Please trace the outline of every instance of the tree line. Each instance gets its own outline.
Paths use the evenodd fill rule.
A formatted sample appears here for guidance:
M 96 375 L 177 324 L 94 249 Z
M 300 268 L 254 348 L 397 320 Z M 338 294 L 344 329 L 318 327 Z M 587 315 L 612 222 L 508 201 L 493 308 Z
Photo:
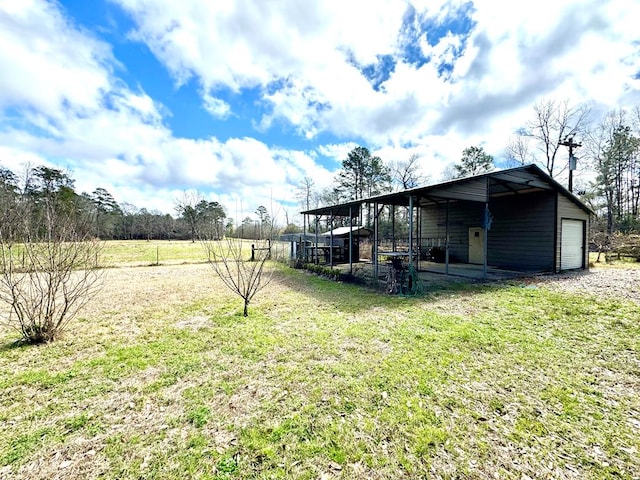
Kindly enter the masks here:
M 6 225 L 16 223 L 13 217 L 17 212 L 24 212 L 24 206 L 28 206 L 34 222 L 38 222 L 47 206 L 73 220 L 79 230 L 101 239 L 141 239 L 187 237 L 188 231 L 184 222 L 178 222 L 169 215 L 165 215 L 126 203 L 119 204 L 105 188 L 97 188 L 91 193 L 78 193 L 75 189 L 75 181 L 70 174 L 58 169 L 45 166 L 27 167 L 21 175 L 0 166 L 0 220 Z
M 266 238 L 273 230 L 273 221 L 265 206 L 260 206 L 256 211 L 256 218 L 245 217 L 239 225 L 235 226 L 232 218 L 228 217 L 225 207 L 217 201 L 207 201 L 199 191 L 185 192 L 174 201 L 175 216 L 139 207 L 127 202 L 118 203 L 109 191 L 100 187 L 89 193 L 78 193 L 75 188 L 75 181 L 70 174 L 59 169 L 44 166 L 28 167 L 20 175 L 0 165 L 0 221 L 4 226 L 19 223 L 17 216 L 29 212 L 34 229 L 41 220 L 48 205 L 73 220 L 79 230 L 95 238 L 106 240 L 145 240 L 170 239 L 195 241 L 199 238 L 219 239 L 229 235 L 252 239 Z

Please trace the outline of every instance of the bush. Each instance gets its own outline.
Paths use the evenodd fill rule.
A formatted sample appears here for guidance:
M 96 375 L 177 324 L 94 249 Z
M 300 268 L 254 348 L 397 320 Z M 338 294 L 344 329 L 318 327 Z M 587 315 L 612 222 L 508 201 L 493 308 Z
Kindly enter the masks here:
M 310 263 L 304 264 L 304 269 L 333 280 L 340 281 L 343 279 L 343 274 L 338 270 L 327 267 L 322 265 L 318 265 Z
M 96 268 L 98 255 L 103 244 L 83 233 L 68 216 L 49 213 L 46 223 L 33 225 L 27 220 L 17 230 L 13 224 L 10 234 L 4 224 L 0 230 L 0 300 L 9 306 L 9 312 L 0 317 L 0 322 L 18 331 L 26 343 L 47 343 L 58 338 L 78 312 L 93 296 L 97 291 L 101 271 Z M 15 232 L 20 234 L 20 242 L 16 242 Z

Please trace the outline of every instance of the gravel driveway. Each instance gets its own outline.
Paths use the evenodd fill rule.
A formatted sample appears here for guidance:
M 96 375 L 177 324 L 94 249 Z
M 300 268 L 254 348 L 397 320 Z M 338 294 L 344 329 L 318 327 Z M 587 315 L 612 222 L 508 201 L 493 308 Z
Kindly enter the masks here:
M 527 283 L 531 283 L 553 289 L 575 292 L 584 292 L 588 294 L 605 297 L 612 297 L 634 301 L 640 305 L 640 269 L 608 268 L 593 268 L 588 271 L 573 272 L 560 274 L 547 277 L 539 277 L 527 279 Z

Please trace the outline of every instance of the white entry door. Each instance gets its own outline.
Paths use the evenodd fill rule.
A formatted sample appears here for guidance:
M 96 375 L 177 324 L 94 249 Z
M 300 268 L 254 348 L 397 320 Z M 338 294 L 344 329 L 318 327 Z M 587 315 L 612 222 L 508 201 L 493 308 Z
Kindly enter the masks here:
M 470 227 L 469 232 L 468 263 L 475 264 L 484 264 L 484 232 L 483 228 L 479 227 Z
M 584 267 L 584 228 L 585 222 L 578 220 L 561 219 L 561 261 L 560 270 L 580 269 Z

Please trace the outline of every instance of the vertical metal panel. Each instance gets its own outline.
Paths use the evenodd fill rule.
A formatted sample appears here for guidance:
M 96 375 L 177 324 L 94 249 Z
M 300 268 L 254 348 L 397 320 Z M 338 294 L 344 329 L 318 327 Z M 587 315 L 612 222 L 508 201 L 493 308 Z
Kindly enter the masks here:
M 423 212 L 422 233 L 423 237 L 448 237 L 449 255 L 450 262 L 468 262 L 468 227 L 478 227 L 482 225 L 483 215 L 483 203 L 454 201 L 447 204 L 424 207 Z
M 488 237 L 488 260 L 490 265 L 505 268 L 522 271 L 553 271 L 554 257 L 554 224 L 555 192 L 547 191 L 518 195 L 505 196 L 493 199 L 491 203 L 491 215 L 493 219 Z
M 488 200 L 487 189 L 487 179 L 484 178 L 466 180 L 458 184 L 449 184 L 440 188 L 437 186 L 429 189 L 429 195 L 436 197 L 470 201 L 485 202 Z
M 555 265 L 560 265 L 560 244 L 556 247 L 556 243 L 560 243 L 560 226 L 556 222 L 556 210 L 562 213 L 557 215 L 558 223 L 564 213 L 565 218 L 570 213 L 573 218 L 587 220 L 589 215 L 564 196 L 553 191 L 541 191 L 525 194 L 504 196 L 491 199 L 489 206 L 492 219 L 491 229 L 487 233 L 487 259 L 488 265 L 522 271 L 554 271 Z M 481 227 L 483 223 L 484 204 L 476 202 L 450 201 L 447 209 L 447 204 L 426 206 L 422 208 L 421 234 L 424 237 L 448 237 L 450 262 L 468 262 L 468 228 L 473 227 Z
M 488 236 L 489 226 L 488 222 L 490 213 L 489 210 L 489 179 L 487 176 L 485 184 L 486 199 L 484 204 L 483 221 L 483 278 L 486 279 L 487 278 L 488 264 Z

